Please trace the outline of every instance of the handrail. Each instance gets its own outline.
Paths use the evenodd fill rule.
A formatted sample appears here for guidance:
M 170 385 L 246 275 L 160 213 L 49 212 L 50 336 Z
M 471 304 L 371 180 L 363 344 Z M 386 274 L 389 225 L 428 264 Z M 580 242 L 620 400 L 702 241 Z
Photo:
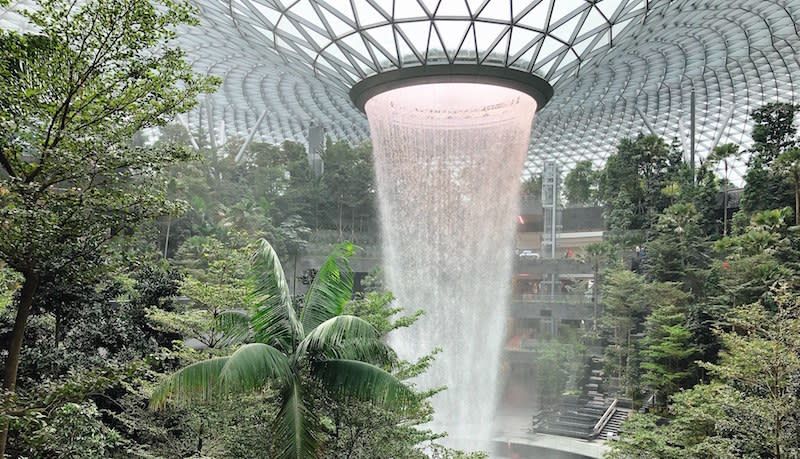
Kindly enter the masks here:
M 598 436 L 616 410 L 617 402 L 619 401 L 615 398 L 606 411 L 600 419 L 595 425 L 592 432 L 592 437 Z
M 578 293 L 558 294 L 552 295 L 544 293 L 539 293 L 537 294 L 527 294 L 531 296 L 523 296 L 513 299 L 514 302 L 529 303 L 534 303 L 538 304 L 542 303 L 563 304 L 591 304 L 592 300 L 591 297 L 583 293 Z

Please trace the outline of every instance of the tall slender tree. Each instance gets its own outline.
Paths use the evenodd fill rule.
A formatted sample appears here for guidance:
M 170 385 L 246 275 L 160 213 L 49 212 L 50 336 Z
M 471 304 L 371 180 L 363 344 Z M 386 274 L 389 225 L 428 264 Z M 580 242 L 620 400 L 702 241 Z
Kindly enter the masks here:
M 728 143 L 715 147 L 708 160 L 714 163 L 718 163 L 721 162 L 724 166 L 723 197 L 723 235 L 727 235 L 728 221 L 728 198 L 729 176 L 729 161 L 737 159 L 740 155 L 738 145 L 732 143 Z
M 593 317 L 592 332 L 597 334 L 597 327 L 600 291 L 600 267 L 606 261 L 610 254 L 611 250 L 611 245 L 605 242 L 588 244 L 584 249 L 584 251 L 580 256 L 580 260 L 591 265 L 593 273 L 592 293 L 593 309 Z

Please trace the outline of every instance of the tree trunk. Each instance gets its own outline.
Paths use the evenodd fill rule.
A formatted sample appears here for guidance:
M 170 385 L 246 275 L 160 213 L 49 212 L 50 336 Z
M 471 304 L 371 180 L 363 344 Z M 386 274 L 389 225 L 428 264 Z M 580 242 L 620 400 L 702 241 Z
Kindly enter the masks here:
M 196 449 L 196 453 L 198 456 L 202 456 L 203 441 L 204 427 L 203 421 L 201 419 L 198 435 L 198 440 Z
M 170 237 L 171 221 L 171 216 L 168 216 L 168 222 L 166 232 L 164 249 L 163 254 L 163 258 L 165 259 L 167 258 L 169 241 Z
M 341 199 L 338 206 L 338 240 L 340 243 L 343 239 L 343 215 L 342 217 L 343 209 L 343 205 L 341 201 Z
M 683 234 L 682 232 L 679 238 L 680 243 L 681 263 L 681 267 L 684 274 L 686 271 L 686 260 L 685 262 L 686 254 L 684 239 Z
M 355 242 L 355 219 L 356 209 L 355 207 L 351 207 L 351 242 Z
M 776 412 L 775 415 L 775 430 L 776 428 L 775 437 L 775 459 L 781 459 L 781 450 L 780 446 L 781 438 L 781 430 L 782 428 L 780 418 L 780 414 Z
M 597 336 L 597 327 L 598 305 L 598 297 L 597 293 L 598 289 L 598 284 L 599 264 L 596 262 L 594 266 L 594 280 L 592 288 L 593 307 L 594 311 L 593 316 L 593 331 L 595 335 L 595 339 Z
M 800 226 L 800 177 L 797 171 L 793 175 L 795 187 L 795 215 L 796 225 Z
M 39 284 L 39 279 L 38 274 L 31 272 L 23 273 L 25 278 L 19 299 L 17 313 L 11 338 L 8 347 L 8 355 L 5 365 L 3 388 L 10 392 L 14 392 L 16 385 L 17 375 L 21 350 L 23 342 L 25 329 L 35 294 Z M 0 433 L 0 459 L 4 457 L 9 428 L 8 424 L 4 424 Z
M 723 236 L 727 236 L 727 231 L 728 209 L 728 182 L 727 161 L 725 161 L 725 175 L 723 203 L 724 222 L 723 231 Z
M 614 336 L 614 340 L 617 348 L 618 354 L 618 382 L 621 386 L 622 382 L 622 346 L 620 342 L 619 331 L 619 323 L 615 327 Z
M 632 322 L 632 318 L 629 318 L 628 328 L 627 333 L 627 339 L 626 360 L 625 383 L 625 389 L 626 393 L 630 395 L 632 400 L 635 399 L 633 395 L 632 390 L 629 386 L 630 372 L 631 348 L 631 331 L 630 326 Z

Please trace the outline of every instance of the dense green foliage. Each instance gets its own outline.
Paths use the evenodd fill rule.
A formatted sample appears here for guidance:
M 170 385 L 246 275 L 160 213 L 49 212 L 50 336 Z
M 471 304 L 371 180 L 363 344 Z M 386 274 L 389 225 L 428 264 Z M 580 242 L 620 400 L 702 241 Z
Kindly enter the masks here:
M 793 201 L 793 189 L 789 185 L 790 178 L 775 174 L 774 168 L 776 159 L 784 152 L 796 146 L 798 142 L 796 136 L 795 115 L 800 107 L 784 103 L 772 103 L 754 111 L 751 116 L 754 122 L 752 137 L 754 142 L 749 160 L 742 200 L 742 209 L 749 213 L 761 210 L 780 208 L 790 205 Z
M 625 139 L 620 142 L 617 152 L 609 157 L 605 167 L 600 173 L 598 196 L 608 207 L 606 222 L 609 230 L 613 232 L 648 229 L 654 222 L 658 214 L 669 205 L 670 198 L 661 191 L 673 182 L 681 165 L 681 152 L 675 148 L 668 145 L 658 136 L 639 136 L 636 140 Z
M 217 146 L 206 132 L 189 132 L 168 122 L 195 105 L 198 94 L 213 90 L 218 80 L 197 76 L 170 41 L 177 29 L 194 23 L 188 2 L 39 0 L 40 9 L 26 14 L 39 31 L 32 36 L 0 31 L 0 340 L 5 368 L 0 404 L 0 457 L 8 439 L 8 455 L 40 458 L 113 457 L 464 457 L 435 443 L 442 436 L 423 427 L 433 414 L 428 398 L 437 392 L 413 393 L 408 380 L 426 370 L 437 350 L 415 362 L 400 362 L 382 340 L 393 328 L 411 326 L 418 315 L 400 318 L 391 294 L 379 290 L 353 297 L 353 279 L 345 261 L 353 246 L 344 245 L 317 271 L 299 274 L 293 268 L 302 254 L 349 238 L 371 243 L 374 230 L 374 191 L 370 146 L 326 141 L 324 173 L 315 176 L 301 143 L 251 143 L 238 161 L 241 138 Z M 605 204 L 608 241 L 588 247 L 582 256 L 595 270 L 593 340 L 605 342 L 607 381 L 638 408 L 649 401 L 648 412 L 631 418 L 610 457 L 795 457 L 800 455 L 800 408 L 797 401 L 800 361 L 800 164 L 794 104 L 773 103 L 754 111 L 753 147 L 746 153 L 733 144 L 717 146 L 693 176 L 679 149 L 654 135 L 623 140 L 599 172 L 584 160 L 565 176 L 565 197 L 571 205 Z M 552 341 L 541 345 L 537 376 L 539 399 L 554 404 L 578 369 L 566 364 L 583 351 L 577 344 Z M 748 165 L 740 213 L 717 215 L 720 191 L 727 206 L 729 164 L 743 154 Z M 541 195 L 540 175 L 523 183 L 523 193 Z M 160 127 L 160 138 L 144 140 L 143 129 Z M 725 169 L 721 180 L 710 169 L 718 163 Z M 190 135 L 198 149 L 188 149 Z
M 364 234 L 375 230 L 373 173 L 369 143 L 354 148 L 345 142 L 328 142 L 324 155 L 325 172 L 317 178 L 311 169 L 304 145 L 286 140 L 279 146 L 252 142 L 239 162 L 234 160 L 242 141 L 235 139 L 213 149 L 208 142 L 200 142 L 199 160 L 172 169 L 171 196 L 188 202 L 192 206 L 181 216 L 161 217 L 159 227 L 159 246 L 162 253 L 189 263 L 194 263 L 203 246 L 216 243 L 237 247 L 259 238 L 267 238 L 285 262 L 304 251 L 313 238 L 319 240 L 319 235 L 334 232 L 333 241 L 365 239 Z M 183 128 L 168 125 L 160 139 L 176 139 L 186 141 L 187 136 Z
M 196 94 L 213 88 L 213 80 L 195 77 L 179 49 L 164 47 L 154 55 L 152 48 L 174 36 L 176 26 L 190 20 L 188 6 L 178 3 L 158 9 L 147 1 L 89 2 L 74 10 L 69 2 L 50 0 L 40 2 L 41 10 L 28 17 L 44 34 L 24 36 L 4 32 L 0 38 L 3 49 L 0 70 L 0 122 L 3 126 L 0 141 L 0 187 L 1 211 L 0 253 L 5 263 L 26 277 L 88 270 L 104 242 L 150 218 L 176 212 L 181 206 L 167 198 L 159 170 L 190 157 L 183 147 L 167 144 L 154 149 L 132 146 L 130 139 L 140 129 L 160 125 L 193 106 Z
M 568 172 L 564 179 L 564 194 L 569 205 L 577 206 L 582 205 L 593 204 L 597 193 L 597 173 L 593 170 L 591 161 L 587 160 L 583 160 L 576 163 L 573 169 Z
M 171 164 L 189 159 L 189 153 L 179 145 L 166 144 L 151 148 L 138 147 L 130 141 L 137 131 L 165 124 L 194 105 L 197 94 L 214 89 L 217 79 L 198 76 L 184 60 L 182 50 L 168 44 L 179 26 L 193 22 L 190 4 L 170 1 L 157 4 L 142 0 L 90 1 L 77 5 L 66 0 L 40 0 L 37 9 L 23 13 L 38 32 L 26 35 L 0 31 L 0 260 L 22 276 L 14 326 L 6 342 L 3 388 L 12 393 L 16 388 L 23 339 L 33 304 L 45 300 L 46 283 L 83 283 L 107 270 L 105 248 L 117 235 L 129 232 L 151 218 L 178 212 L 183 205 L 166 197 L 165 183 L 159 173 Z M 4 455 L 9 424 L 3 423 L 0 439 L 0 457 Z M 56 344 L 60 339 L 60 320 L 67 311 L 56 312 Z
M 53 314 L 37 308 L 32 317 L 20 371 L 20 390 L 16 397 L 3 399 L 4 413 L 9 413 L 13 431 L 11 451 L 36 457 L 73 457 L 73 450 L 61 441 L 65 436 L 92 439 L 85 451 L 100 450 L 95 457 L 186 457 L 194 454 L 206 457 L 274 457 L 274 419 L 280 412 L 280 393 L 273 387 L 237 395 L 233 400 L 222 396 L 193 407 L 170 406 L 158 413 L 146 408 L 155 387 L 167 373 L 212 356 L 224 358 L 237 349 L 234 344 L 251 338 L 234 334 L 229 340 L 218 339 L 215 347 L 196 351 L 170 341 L 182 337 L 174 327 L 180 311 L 205 310 L 193 301 L 183 304 L 171 300 L 179 293 L 184 280 L 163 263 L 146 262 L 132 275 L 107 277 L 107 285 L 84 286 L 58 293 L 53 285 L 48 297 L 61 299 L 72 310 L 69 320 L 63 319 L 61 342 L 54 344 L 56 326 Z M 318 440 L 325 445 L 325 457 L 426 457 L 422 449 L 441 436 L 420 427 L 433 415 L 426 398 L 435 392 L 415 395 L 400 410 L 360 401 L 345 393 L 327 390 L 304 372 L 308 409 L 317 416 Z M 396 318 L 398 311 L 390 294 L 372 293 L 343 304 L 343 311 L 363 317 L 380 337 L 397 327 L 412 325 L 414 317 Z M 402 381 L 423 372 L 433 357 L 411 363 L 394 361 L 389 368 Z M 214 265 L 191 274 L 199 278 L 213 280 Z M 0 335 L 8 332 L 10 323 L 8 313 L 0 317 Z M 207 338 L 221 330 L 212 322 L 205 322 L 208 328 L 201 334 Z M 459 453 L 442 450 L 443 458 Z M 164 311 L 164 316 L 152 317 L 155 310 Z M 69 412 L 75 419 L 64 417 Z
M 415 395 L 397 379 L 379 366 L 390 363 L 391 351 L 380 340 L 380 336 L 373 326 L 359 317 L 344 314 L 344 307 L 353 294 L 353 274 L 346 260 L 354 251 L 351 245 L 340 246 L 321 267 L 300 309 L 296 313 L 287 282 L 276 253 L 263 239 L 253 259 L 252 291 L 254 303 L 249 321 L 253 342 L 239 347 L 229 356 L 212 358 L 187 366 L 169 377 L 153 394 L 153 406 L 162 408 L 168 400 L 190 401 L 199 397 L 205 401 L 219 393 L 255 392 L 266 388 L 272 388 L 279 393 L 280 407 L 272 428 L 275 438 L 273 456 L 284 458 L 315 458 L 322 448 L 322 426 L 319 413 L 311 408 L 309 395 L 312 390 L 307 381 L 312 381 L 326 397 L 349 396 L 383 404 L 389 407 L 400 407 Z
M 542 178 L 541 174 L 537 174 L 530 177 L 522 183 L 522 193 L 536 199 L 541 199 L 542 191 Z
M 578 367 L 582 364 L 585 350 L 582 346 L 573 340 L 565 339 L 569 335 L 563 332 L 560 340 L 541 341 L 537 347 L 535 390 L 542 406 L 557 406 L 570 380 L 579 372 Z
M 652 197 L 651 215 L 645 219 L 625 208 L 618 195 L 607 201 L 609 224 L 644 230 L 638 239 L 616 238 L 617 251 L 623 253 L 634 243 L 641 245 L 629 264 L 610 265 L 603 284 L 606 332 L 612 344 L 607 351 L 607 367 L 618 379 L 622 393 L 633 399 L 635 407 L 650 399 L 649 414 L 637 414 L 624 424 L 622 437 L 612 445 L 611 458 L 647 458 L 794 457 L 799 454 L 800 409 L 796 398 L 800 378 L 798 308 L 799 296 L 795 293 L 800 281 L 800 243 L 796 223 L 796 140 L 793 122 L 796 107 L 786 104 L 770 104 L 752 113 L 755 123 L 741 210 L 729 221 L 724 214 L 722 227 L 709 209 L 719 191 L 728 192 L 726 176 L 721 182 L 708 175 L 708 163 L 723 163 L 726 175 L 728 162 L 739 155 L 737 145 L 720 145 L 699 171 L 695 186 L 685 178 L 683 165 L 662 177 L 661 182 L 676 184 L 662 189 L 662 198 Z M 628 184 L 648 182 L 647 174 L 640 171 Z

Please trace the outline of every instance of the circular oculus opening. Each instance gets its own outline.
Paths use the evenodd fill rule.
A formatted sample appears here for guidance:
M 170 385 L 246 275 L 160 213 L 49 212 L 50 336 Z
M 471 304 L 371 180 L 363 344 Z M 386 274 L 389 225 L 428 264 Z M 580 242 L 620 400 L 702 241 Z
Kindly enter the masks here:
M 522 71 L 501 67 L 464 64 L 452 64 L 448 65 L 439 65 L 411 67 L 380 73 L 362 80 L 353 86 L 349 93 L 351 100 L 358 109 L 364 112 L 367 101 L 377 95 L 392 90 L 405 87 L 428 84 L 449 83 L 473 83 L 504 87 L 516 90 L 531 96 L 536 102 L 537 111 L 544 107 L 553 95 L 553 89 L 547 81 L 535 75 Z

